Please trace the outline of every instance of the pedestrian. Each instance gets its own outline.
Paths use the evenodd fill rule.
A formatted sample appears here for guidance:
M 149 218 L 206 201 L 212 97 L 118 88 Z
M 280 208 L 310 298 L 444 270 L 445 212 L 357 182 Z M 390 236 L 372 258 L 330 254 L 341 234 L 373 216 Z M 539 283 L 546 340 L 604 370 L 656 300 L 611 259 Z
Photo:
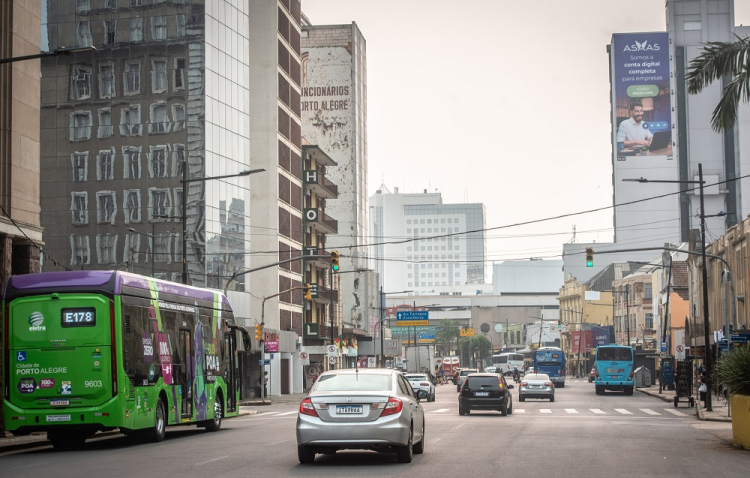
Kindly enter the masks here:
M 707 392 L 706 377 L 705 372 L 702 372 L 699 379 L 699 397 L 700 401 L 702 401 L 705 408 Z
M 263 386 L 263 397 L 267 397 L 268 395 L 267 387 L 268 383 L 268 373 L 269 372 L 265 371 L 262 376 L 258 378 L 259 386 L 262 382 Z

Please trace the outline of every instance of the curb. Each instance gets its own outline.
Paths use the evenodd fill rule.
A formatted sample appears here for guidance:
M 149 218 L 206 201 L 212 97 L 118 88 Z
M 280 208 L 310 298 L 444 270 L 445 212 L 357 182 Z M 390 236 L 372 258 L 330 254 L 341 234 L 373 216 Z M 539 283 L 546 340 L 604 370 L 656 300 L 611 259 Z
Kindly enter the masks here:
M 51 446 L 51 443 L 45 438 L 39 438 L 41 439 L 6 445 L 2 443 L 2 438 L 0 438 L 0 453 L 29 449 L 44 446 Z M 117 430 L 111 430 L 113 431 L 101 432 L 94 435 L 91 439 L 94 439 L 112 436 L 121 435 L 121 432 Z M 229 418 L 227 420 L 244 416 L 254 415 L 260 413 L 256 410 L 249 411 L 241 411 L 238 416 Z

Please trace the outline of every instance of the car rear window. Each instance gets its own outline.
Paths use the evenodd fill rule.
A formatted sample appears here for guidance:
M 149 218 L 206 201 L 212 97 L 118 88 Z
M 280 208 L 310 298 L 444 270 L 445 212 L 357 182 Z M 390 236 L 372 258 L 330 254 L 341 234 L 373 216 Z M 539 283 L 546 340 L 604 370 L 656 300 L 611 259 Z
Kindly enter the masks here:
M 545 374 L 528 374 L 523 378 L 526 380 L 549 380 L 549 376 Z
M 490 387 L 499 388 L 499 380 L 494 377 L 468 377 L 467 379 L 469 388 L 486 388 Z
M 424 375 L 407 375 L 406 378 L 410 381 L 424 381 L 428 380 L 426 376 Z
M 465 376 L 470 374 L 473 373 L 477 373 L 477 370 L 462 370 L 460 373 L 461 376 Z
M 313 391 L 386 391 L 391 390 L 391 377 L 387 375 L 357 374 L 328 374 L 320 377 L 316 383 Z

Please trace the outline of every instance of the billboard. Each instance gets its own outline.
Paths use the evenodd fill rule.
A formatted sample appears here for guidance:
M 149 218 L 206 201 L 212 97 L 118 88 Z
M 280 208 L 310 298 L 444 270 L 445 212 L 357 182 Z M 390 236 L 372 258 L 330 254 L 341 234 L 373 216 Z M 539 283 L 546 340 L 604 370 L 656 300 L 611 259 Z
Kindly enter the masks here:
M 614 104 L 613 113 L 613 143 L 618 161 L 626 161 L 628 157 L 645 156 L 664 159 L 672 159 L 672 116 L 670 82 L 670 62 L 669 34 L 665 32 L 652 33 L 614 34 L 611 48 L 613 95 Z

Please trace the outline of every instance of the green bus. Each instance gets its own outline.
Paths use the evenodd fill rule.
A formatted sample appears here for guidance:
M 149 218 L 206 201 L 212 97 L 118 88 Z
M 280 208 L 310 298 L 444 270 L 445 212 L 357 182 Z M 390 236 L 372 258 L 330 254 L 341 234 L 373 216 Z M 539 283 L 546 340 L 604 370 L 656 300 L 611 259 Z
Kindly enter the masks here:
M 216 432 L 221 426 L 222 418 L 238 415 L 239 381 L 237 354 L 237 331 L 245 342 L 250 342 L 246 329 L 234 326 L 232 307 L 222 293 L 119 271 L 70 271 L 11 276 L 4 292 L 2 308 L 3 416 L 5 430 L 17 435 L 46 430 L 48 438 L 57 449 L 80 446 L 95 432 L 117 429 L 128 435 L 138 435 L 153 441 L 164 440 L 166 426 L 194 424 Z

